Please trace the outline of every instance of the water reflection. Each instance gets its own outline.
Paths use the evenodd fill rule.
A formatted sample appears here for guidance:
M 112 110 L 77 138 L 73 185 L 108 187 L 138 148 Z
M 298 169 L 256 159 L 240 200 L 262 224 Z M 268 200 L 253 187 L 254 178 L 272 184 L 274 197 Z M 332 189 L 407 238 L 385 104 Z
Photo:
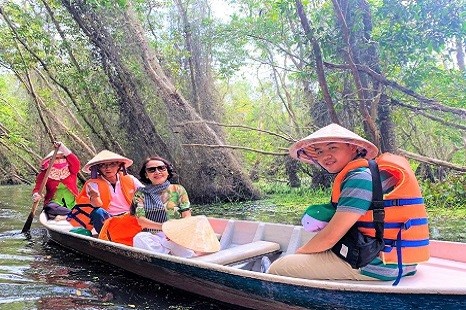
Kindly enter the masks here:
M 233 309 L 228 306 L 202 297 L 171 288 L 112 267 L 97 260 L 85 257 L 63 248 L 48 240 L 46 231 L 34 220 L 30 234 L 25 235 L 20 232 L 32 205 L 30 198 L 30 188 L 23 186 L 0 187 L 0 309 L 146 309 Z
M 180 310 L 197 309 L 238 309 L 195 295 L 171 288 L 126 272 L 94 259 L 87 258 L 63 248 L 48 240 L 45 230 L 37 223 L 37 219 L 33 222 L 31 232 L 26 236 L 20 233 L 32 205 L 30 198 L 30 188 L 26 186 L 0 186 L 0 309 L 152 309 L 176 309 Z M 301 216 L 296 210 L 278 207 L 266 200 L 259 201 L 194 207 L 195 213 L 220 217 L 298 224 Z M 456 241 L 463 241 L 466 236 L 464 229 L 464 219 L 456 220 L 435 217 L 431 215 L 430 220 L 431 236 L 436 239 Z

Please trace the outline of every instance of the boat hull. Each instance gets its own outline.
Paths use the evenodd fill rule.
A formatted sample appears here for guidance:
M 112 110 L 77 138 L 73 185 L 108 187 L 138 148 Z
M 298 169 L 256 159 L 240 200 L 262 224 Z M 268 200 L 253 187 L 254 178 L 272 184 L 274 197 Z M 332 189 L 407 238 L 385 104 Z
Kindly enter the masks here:
M 133 250 L 129 247 L 117 245 L 88 237 L 74 236 L 70 233 L 48 229 L 51 240 L 62 246 L 105 262 L 154 281 L 230 304 L 255 309 L 359 309 L 367 307 L 373 309 L 384 309 L 388 306 L 397 309 L 457 309 L 466 308 L 466 295 L 453 295 L 398 293 L 364 292 L 329 289 L 304 285 L 290 284 L 285 281 L 272 281 L 260 276 L 256 276 L 258 272 L 252 272 L 229 267 L 210 268 L 204 264 L 189 263 L 187 259 L 182 259 L 165 255 L 150 255 Z

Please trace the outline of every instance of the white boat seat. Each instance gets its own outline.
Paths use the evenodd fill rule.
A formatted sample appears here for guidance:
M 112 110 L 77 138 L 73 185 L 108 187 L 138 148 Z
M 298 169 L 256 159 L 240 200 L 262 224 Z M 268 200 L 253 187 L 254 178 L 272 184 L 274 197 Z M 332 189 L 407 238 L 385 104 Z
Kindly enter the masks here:
M 191 259 L 200 261 L 213 263 L 223 265 L 228 265 L 241 262 L 246 261 L 269 254 L 279 252 L 280 250 L 280 244 L 273 242 L 265 241 L 257 241 L 240 245 L 238 245 L 225 249 L 219 251 L 215 253 L 198 256 Z

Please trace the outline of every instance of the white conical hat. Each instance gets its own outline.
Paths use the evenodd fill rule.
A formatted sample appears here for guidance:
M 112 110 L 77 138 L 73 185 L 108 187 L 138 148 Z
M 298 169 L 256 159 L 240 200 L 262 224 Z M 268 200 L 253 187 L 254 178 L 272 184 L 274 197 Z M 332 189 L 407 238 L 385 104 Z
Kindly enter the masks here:
M 55 151 L 52 151 L 46 155 L 42 160 L 43 161 L 44 161 L 52 157 L 54 152 Z M 58 150 L 57 155 L 63 155 L 65 154 L 61 151 L 59 151 Z
M 133 161 L 132 160 L 112 152 L 107 150 L 103 150 L 93 157 L 81 170 L 87 173 L 90 173 L 90 168 L 95 165 L 98 164 L 109 162 L 122 162 L 124 163 L 126 168 L 132 165 Z
M 316 164 L 315 160 L 316 156 L 313 145 L 317 143 L 335 142 L 338 143 L 347 143 L 355 145 L 361 150 L 363 149 L 367 151 L 367 152 L 364 158 L 369 159 L 375 158 L 378 154 L 378 149 L 374 144 L 351 131 L 337 124 L 332 123 L 332 124 L 322 128 L 292 145 L 289 150 L 290 156 L 301 161 L 309 163 Z
M 191 216 L 180 219 L 169 220 L 169 221 L 163 223 L 162 230 L 169 239 L 179 245 L 197 252 L 210 253 L 220 251 L 220 243 L 217 238 L 217 237 L 206 216 Z

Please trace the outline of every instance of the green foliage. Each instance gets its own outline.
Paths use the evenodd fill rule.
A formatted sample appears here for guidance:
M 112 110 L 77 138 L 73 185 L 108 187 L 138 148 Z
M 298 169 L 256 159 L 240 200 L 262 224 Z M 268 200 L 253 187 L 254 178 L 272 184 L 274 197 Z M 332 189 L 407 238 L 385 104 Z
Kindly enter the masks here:
M 105 7 L 112 7 L 116 6 L 118 7 L 122 7 L 122 8 L 127 6 L 127 0 L 87 0 L 87 3 L 90 5 L 98 7 L 98 6 Z
M 203 15 L 209 10 L 199 2 L 185 2 L 191 29 L 198 37 L 196 52 L 202 51 L 205 63 L 200 64 L 215 80 L 225 112 L 223 122 L 275 132 L 294 138 L 305 136 L 309 124 L 329 122 L 316 78 L 313 54 L 296 13 L 295 0 L 234 0 L 223 2 L 231 14 L 229 19 Z M 356 54 L 361 57 L 368 51 L 367 42 L 373 42 L 381 65 L 381 73 L 388 78 L 424 96 L 451 107 L 466 108 L 466 78 L 457 68 L 454 51 L 456 40 L 466 37 L 466 14 L 463 0 L 429 0 L 423 1 L 369 0 L 373 29 L 366 29 L 371 40 L 363 40 L 363 22 L 357 5 L 348 7 L 346 11 Z M 68 41 L 62 39 L 40 1 L 10 2 L 3 7 L 15 27 L 21 40 L 47 64 L 50 74 L 70 91 L 83 115 L 92 115 L 86 90 L 101 109 L 119 139 L 120 115 L 118 97 L 102 67 L 103 55 L 83 33 L 60 1 L 48 1 Z M 172 1 L 149 1 L 137 0 L 130 3 L 139 16 L 144 33 L 154 49 L 163 68 L 183 96 L 189 98 L 190 87 L 189 52 L 186 48 L 186 33 L 176 4 Z M 463 165 L 466 161 L 466 152 L 463 146 L 463 132 L 417 114 L 393 107 L 391 117 L 395 124 L 397 147 L 431 157 L 447 160 Z M 125 55 L 124 60 L 148 109 L 158 126 L 171 130 L 162 106 L 156 97 L 157 90 L 148 82 L 139 61 L 140 53 L 127 43 L 122 13 L 129 1 L 90 0 L 86 2 L 105 18 L 105 29 Z M 36 91 L 47 107 L 60 112 L 61 98 L 69 110 L 75 112 L 66 94 L 53 83 L 41 65 L 13 36 L 4 21 L 0 19 L 0 64 L 24 75 L 26 68 L 31 74 Z M 257 170 L 262 179 L 273 183 L 263 188 L 266 195 L 277 196 L 281 205 L 302 204 L 307 205 L 321 198 L 327 201 L 328 195 L 310 190 L 308 184 L 299 189 L 289 189 L 270 180 L 286 180 L 283 158 L 238 150 L 246 171 Z M 19 91 L 18 82 L 2 72 L 0 98 L 9 104 L 0 103 L 0 121 L 9 129 L 12 141 L 38 141 L 43 130 L 32 130 L 24 125 L 37 123 L 36 110 L 27 94 Z M 332 1 L 302 1 L 321 52 L 326 63 L 345 64 L 343 57 L 345 46 L 334 13 Z M 325 67 L 325 75 L 330 93 L 336 103 L 335 109 L 343 121 L 362 127 L 357 108 L 351 75 L 348 70 Z M 266 133 L 243 128 L 226 127 L 228 144 L 275 152 L 284 151 L 292 142 Z M 445 195 L 461 197 L 459 182 L 424 185 L 432 206 L 447 204 Z M 406 104 L 419 105 L 419 101 L 388 87 L 381 89 L 383 93 Z M 465 124 L 454 114 L 441 114 L 442 121 Z M 71 48 L 81 68 L 77 69 L 71 62 L 67 47 Z M 45 80 L 38 76 L 34 70 L 43 72 Z M 426 111 L 435 116 L 440 115 L 438 111 Z
M 272 182 L 259 182 L 256 184 L 263 194 L 271 201 L 278 206 L 290 207 L 291 206 L 299 208 L 304 210 L 308 206 L 312 204 L 316 204 L 328 202 L 330 199 L 330 189 L 318 188 L 313 188 L 309 185 L 310 181 L 305 179 L 302 186 L 299 188 L 291 188 L 286 183 Z
M 427 208 L 444 209 L 463 209 L 466 205 L 466 175 L 454 175 L 449 177 L 443 182 L 432 183 L 427 181 L 421 183 L 423 195 L 424 196 Z
M 378 6 L 376 11 L 375 18 L 379 24 L 375 33 L 379 35 L 374 38 L 380 41 L 381 47 L 396 51 L 398 55 L 397 59 L 408 61 L 418 58 L 421 55 L 426 55 L 434 51 L 439 52 L 451 38 L 457 36 L 464 37 L 465 33 L 461 21 L 464 16 L 464 1 L 437 0 L 421 1 L 405 1 L 389 0 Z
M 299 225 L 303 214 L 307 207 L 312 204 L 327 202 L 329 201 L 330 194 L 328 190 L 317 189 L 313 189 L 309 187 L 295 188 L 291 188 L 284 183 L 259 182 L 255 184 L 262 192 L 265 198 L 255 201 L 228 203 L 223 203 L 199 206 L 192 206 L 195 214 L 213 215 L 228 218 L 234 218 L 291 224 L 295 225 Z
M 239 81 L 229 85 L 229 89 L 230 95 L 225 98 L 225 123 L 246 126 L 272 132 L 280 132 L 281 128 L 286 122 L 286 115 L 279 110 L 277 112 L 277 106 L 280 106 L 273 94 L 273 90 L 270 84 L 263 84 L 260 90 L 252 88 L 250 84 L 246 81 Z M 289 142 L 264 132 L 238 127 L 231 127 L 227 132 L 227 140 L 230 145 L 237 145 L 272 152 L 279 152 L 280 149 L 288 147 Z M 275 168 L 282 165 L 281 159 L 273 156 L 262 155 L 254 152 L 243 152 L 242 156 L 247 169 L 245 170 L 250 170 L 256 163 L 260 163 L 259 167 L 255 168 L 261 170 L 258 174 L 264 174 L 271 171 L 276 171 Z M 250 96 L 251 93 L 257 93 L 255 97 Z M 226 84 L 221 86 L 226 88 Z
M 465 161 L 463 160 L 465 155 L 464 148 L 458 148 L 462 143 L 462 133 L 455 128 L 450 128 L 430 119 L 417 116 L 411 112 L 407 115 L 405 111 L 398 110 L 393 112 L 392 116 L 395 123 L 400 124 L 396 129 L 397 138 L 399 147 L 406 150 L 424 155 L 429 157 L 441 159 L 462 165 Z M 454 158 L 450 158 L 452 153 Z M 449 119 L 448 115 L 445 120 Z
M 23 135 L 28 133 L 30 129 L 24 122 L 27 118 L 26 103 L 16 95 L 21 94 L 21 91 L 14 93 L 10 86 L 16 82 L 13 76 L 9 74 L 4 74 L 0 76 L 0 124 L 9 129 L 9 139 L 24 139 Z

